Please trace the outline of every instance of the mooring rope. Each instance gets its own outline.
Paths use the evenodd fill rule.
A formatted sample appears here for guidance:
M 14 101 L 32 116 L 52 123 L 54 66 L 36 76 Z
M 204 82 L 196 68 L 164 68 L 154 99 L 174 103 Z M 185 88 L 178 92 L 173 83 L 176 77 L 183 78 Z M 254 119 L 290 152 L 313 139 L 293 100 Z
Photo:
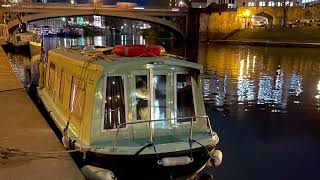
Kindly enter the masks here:
M 21 87 L 20 88 L 16 88 L 8 89 L 0 90 L 0 94 L 2 92 L 7 92 L 19 90 L 25 89 Z
M 0 145 L 0 158 L 5 159 L 7 159 L 11 156 L 9 155 L 26 156 L 41 156 L 50 155 L 52 156 L 45 156 L 48 157 L 57 157 L 51 155 L 54 154 L 58 155 L 61 154 L 65 154 L 69 153 L 80 152 L 80 150 L 73 150 L 55 151 L 26 151 L 19 149 L 14 148 L 2 147 Z

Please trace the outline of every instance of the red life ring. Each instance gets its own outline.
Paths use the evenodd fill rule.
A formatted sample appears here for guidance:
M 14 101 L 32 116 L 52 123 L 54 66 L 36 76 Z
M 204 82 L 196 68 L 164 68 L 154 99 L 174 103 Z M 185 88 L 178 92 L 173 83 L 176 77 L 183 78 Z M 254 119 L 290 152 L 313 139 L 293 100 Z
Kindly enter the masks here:
M 160 56 L 164 54 L 165 54 L 165 50 L 162 46 L 158 45 L 117 45 L 113 47 L 113 54 L 115 54 L 119 56 L 131 57 L 140 56 L 146 57 L 149 56 Z

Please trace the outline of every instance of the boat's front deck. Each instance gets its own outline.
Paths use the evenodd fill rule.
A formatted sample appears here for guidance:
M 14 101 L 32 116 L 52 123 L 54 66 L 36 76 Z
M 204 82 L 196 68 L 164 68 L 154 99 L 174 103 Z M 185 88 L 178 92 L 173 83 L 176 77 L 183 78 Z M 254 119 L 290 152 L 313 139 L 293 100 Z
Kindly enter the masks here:
M 174 134 L 176 135 L 156 136 L 152 138 L 154 144 L 156 145 L 160 145 L 174 143 L 189 143 L 189 134 Z M 120 134 L 116 142 L 116 146 L 119 147 L 141 147 L 145 145 L 150 142 L 150 138 L 148 137 L 134 138 L 135 137 L 128 138 L 130 137 L 121 137 Z M 106 147 L 115 145 L 114 144 L 114 140 L 110 141 L 107 141 L 104 137 L 100 137 L 96 139 L 96 141 L 92 144 L 95 146 Z M 210 134 L 206 132 L 195 132 L 197 133 L 193 133 L 193 139 L 198 140 L 210 137 Z

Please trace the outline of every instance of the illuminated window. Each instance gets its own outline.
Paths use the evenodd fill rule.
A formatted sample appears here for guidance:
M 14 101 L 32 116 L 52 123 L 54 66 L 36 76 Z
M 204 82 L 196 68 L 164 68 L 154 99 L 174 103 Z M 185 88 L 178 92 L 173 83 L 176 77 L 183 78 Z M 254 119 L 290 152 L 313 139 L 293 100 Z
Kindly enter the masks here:
M 269 7 L 274 7 L 275 5 L 276 4 L 272 1 L 269 1 L 268 4 Z
M 248 6 L 255 6 L 255 2 L 248 2 Z
M 281 2 L 277 2 L 277 6 L 280 7 L 282 6 L 282 3 Z
M 70 110 L 72 114 L 80 120 L 82 119 L 83 111 L 85 100 L 85 84 L 83 80 L 80 82 L 81 81 L 77 78 L 76 77 L 72 77 L 71 92 L 70 98 L 71 96 L 70 105 Z
M 265 1 L 260 1 L 259 4 L 259 6 L 265 6 L 265 4 L 266 6 Z
M 235 4 L 228 4 L 228 8 L 231 9 L 235 8 L 234 5 Z
M 288 1 L 286 1 L 285 4 L 287 6 L 289 6 L 290 2 Z
M 125 117 L 125 106 L 124 89 L 123 78 L 120 76 L 108 76 L 107 78 L 106 85 L 105 106 L 104 125 L 104 129 L 113 129 L 118 128 L 119 125 L 126 122 Z M 126 126 L 122 125 L 121 127 L 122 129 Z

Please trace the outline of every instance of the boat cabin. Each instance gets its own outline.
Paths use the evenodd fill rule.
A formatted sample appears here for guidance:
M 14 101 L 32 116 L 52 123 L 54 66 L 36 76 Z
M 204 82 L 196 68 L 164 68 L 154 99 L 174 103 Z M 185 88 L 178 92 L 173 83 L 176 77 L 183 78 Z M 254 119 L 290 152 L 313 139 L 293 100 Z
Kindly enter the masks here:
M 151 140 L 157 147 L 157 152 L 167 152 L 177 150 L 189 149 L 188 139 L 195 138 L 206 145 L 213 141 L 210 123 L 206 116 L 200 82 L 201 65 L 170 56 L 142 57 L 121 57 L 91 52 L 83 52 L 78 50 L 58 49 L 49 51 L 44 80 L 43 88 L 38 90 L 40 97 L 55 122 L 62 131 L 69 120 L 68 133 L 70 137 L 82 146 L 90 148 L 94 147 L 96 152 L 107 153 L 131 154 Z M 152 153 L 152 150 L 148 149 L 141 153 Z M 175 146 L 165 146 L 173 143 Z

